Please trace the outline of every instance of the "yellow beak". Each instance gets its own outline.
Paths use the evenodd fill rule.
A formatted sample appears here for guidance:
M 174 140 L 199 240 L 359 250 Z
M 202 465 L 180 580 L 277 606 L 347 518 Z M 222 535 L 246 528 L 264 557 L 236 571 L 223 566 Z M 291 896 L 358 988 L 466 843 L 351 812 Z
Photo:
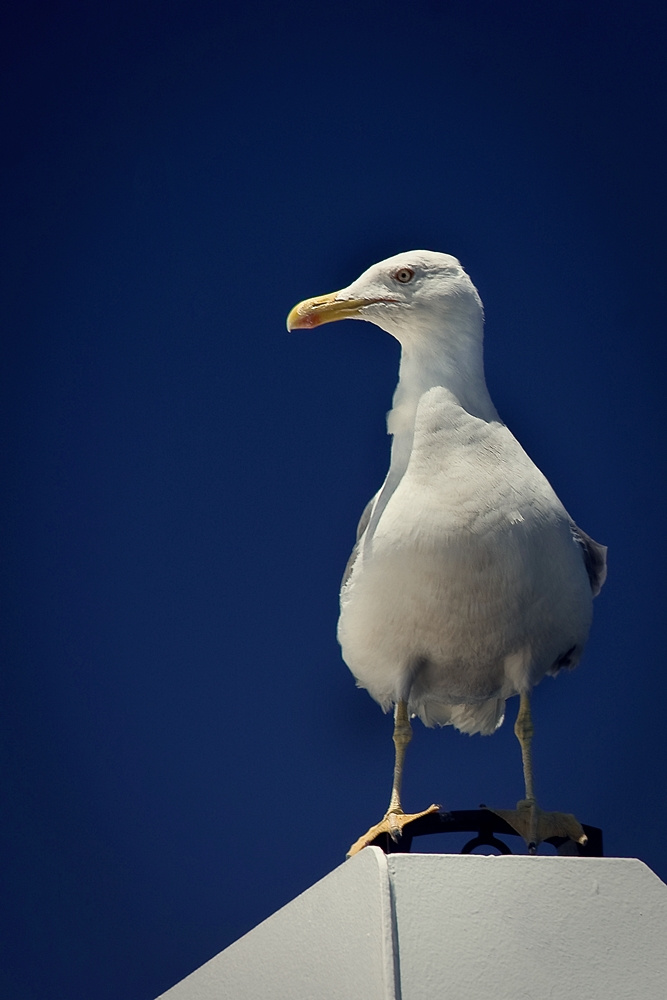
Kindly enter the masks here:
M 299 302 L 290 312 L 287 318 L 287 327 L 288 331 L 311 328 L 327 323 L 357 316 L 361 308 L 377 300 L 359 299 L 337 299 L 338 292 L 312 298 Z

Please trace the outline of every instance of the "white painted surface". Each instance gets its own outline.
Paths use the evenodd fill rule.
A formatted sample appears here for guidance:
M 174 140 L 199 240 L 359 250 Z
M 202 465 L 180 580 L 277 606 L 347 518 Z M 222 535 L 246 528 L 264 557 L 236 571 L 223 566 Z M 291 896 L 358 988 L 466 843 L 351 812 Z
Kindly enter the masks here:
M 412 1000 L 483 1000 L 664 1000 L 667 996 L 667 887 L 640 860 L 620 859 L 459 855 L 384 855 L 378 848 L 367 848 L 163 995 L 163 1000 Z
M 342 865 L 163 995 L 163 1000 L 323 1000 L 393 1000 L 396 995 L 394 978 L 391 907 L 388 871 L 384 854 L 377 848 L 365 850 L 355 859 Z
M 641 862 L 634 859 L 594 859 L 551 857 L 419 855 L 393 856 L 387 859 L 395 902 L 395 914 L 400 961 L 401 1000 L 441 997 L 514 1000 L 667 1000 L 667 887 Z

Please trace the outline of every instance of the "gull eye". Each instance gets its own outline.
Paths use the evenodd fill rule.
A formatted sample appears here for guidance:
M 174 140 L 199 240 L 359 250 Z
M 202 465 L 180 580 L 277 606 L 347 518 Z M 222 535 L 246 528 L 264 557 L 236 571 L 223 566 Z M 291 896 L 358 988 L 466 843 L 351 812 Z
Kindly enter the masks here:
M 414 276 L 414 271 L 410 268 L 405 267 L 398 270 L 394 275 L 395 280 L 401 283 L 409 283 Z

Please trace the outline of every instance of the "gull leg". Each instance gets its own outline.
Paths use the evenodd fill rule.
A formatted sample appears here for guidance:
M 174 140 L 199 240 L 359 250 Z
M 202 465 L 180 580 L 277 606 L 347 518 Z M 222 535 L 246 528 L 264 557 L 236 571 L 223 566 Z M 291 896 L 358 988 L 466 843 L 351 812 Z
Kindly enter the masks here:
M 527 834 L 524 834 L 530 853 L 535 853 L 537 845 L 537 804 L 534 792 L 534 785 L 532 755 L 532 741 L 534 733 L 529 695 L 525 693 L 520 695 L 520 705 L 514 727 L 514 731 L 520 745 L 521 750 L 525 789 L 525 799 L 521 802 L 526 804 L 526 810 L 528 814 L 528 823 Z M 516 804 L 518 810 L 520 804 Z
M 351 857 L 369 844 L 381 834 L 388 833 L 394 841 L 399 841 L 404 826 L 413 821 L 439 809 L 438 805 L 431 805 L 428 809 L 416 814 L 405 814 L 402 808 L 400 795 L 406 750 L 412 736 L 412 731 L 406 702 L 402 700 L 397 702 L 395 710 L 393 740 L 395 747 L 395 761 L 391 796 L 389 806 L 383 820 L 371 828 L 350 847 L 347 856 Z
M 568 837 L 581 844 L 586 844 L 587 838 L 582 827 L 573 815 L 557 812 L 544 812 L 539 807 L 535 796 L 532 754 L 532 742 L 534 730 L 528 693 L 521 693 L 520 698 L 520 705 L 514 728 L 515 735 L 520 742 L 525 786 L 525 798 L 517 803 L 516 810 L 490 810 L 504 819 L 525 839 L 530 853 L 534 854 L 539 843 L 553 836 Z
M 402 809 L 400 796 L 402 784 L 403 770 L 407 747 L 412 739 L 412 730 L 405 701 L 399 701 L 395 707 L 393 740 L 395 747 L 395 761 L 391 796 L 389 806 L 385 818 L 389 820 L 390 827 L 389 831 L 393 839 L 397 840 L 400 835 L 400 829 L 397 822 L 397 817 L 404 814 Z

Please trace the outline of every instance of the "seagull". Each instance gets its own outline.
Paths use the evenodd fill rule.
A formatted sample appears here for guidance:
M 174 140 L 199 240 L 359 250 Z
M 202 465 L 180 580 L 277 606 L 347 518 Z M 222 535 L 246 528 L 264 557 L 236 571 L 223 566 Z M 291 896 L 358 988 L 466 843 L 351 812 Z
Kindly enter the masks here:
M 577 665 L 587 640 L 592 616 L 592 598 L 598 594 L 606 578 L 606 549 L 576 526 L 546 479 L 498 415 L 486 386 L 483 358 L 483 306 L 475 286 L 455 256 L 418 249 L 376 263 L 343 290 L 299 302 L 288 315 L 287 330 L 306 329 L 347 318 L 373 322 L 401 344 L 400 372 L 386 426 L 392 438 L 390 466 L 383 484 L 364 509 L 341 587 L 338 635 L 343 657 L 357 681 L 385 710 L 394 709 L 395 764 L 391 796 L 385 817 L 351 846 L 351 856 L 385 832 L 398 841 L 406 825 L 440 807 L 406 814 L 400 801 L 405 754 L 412 735 L 411 719 L 418 716 L 426 726 L 450 725 L 467 734 L 491 734 L 503 723 L 506 699 L 519 695 L 519 708 L 514 730 L 521 748 L 526 795 L 513 810 L 495 810 L 526 840 L 530 853 L 547 837 L 566 836 L 584 844 L 585 832 L 572 814 L 541 811 L 535 796 L 531 748 L 534 729 L 530 704 L 531 689 L 544 677 Z

